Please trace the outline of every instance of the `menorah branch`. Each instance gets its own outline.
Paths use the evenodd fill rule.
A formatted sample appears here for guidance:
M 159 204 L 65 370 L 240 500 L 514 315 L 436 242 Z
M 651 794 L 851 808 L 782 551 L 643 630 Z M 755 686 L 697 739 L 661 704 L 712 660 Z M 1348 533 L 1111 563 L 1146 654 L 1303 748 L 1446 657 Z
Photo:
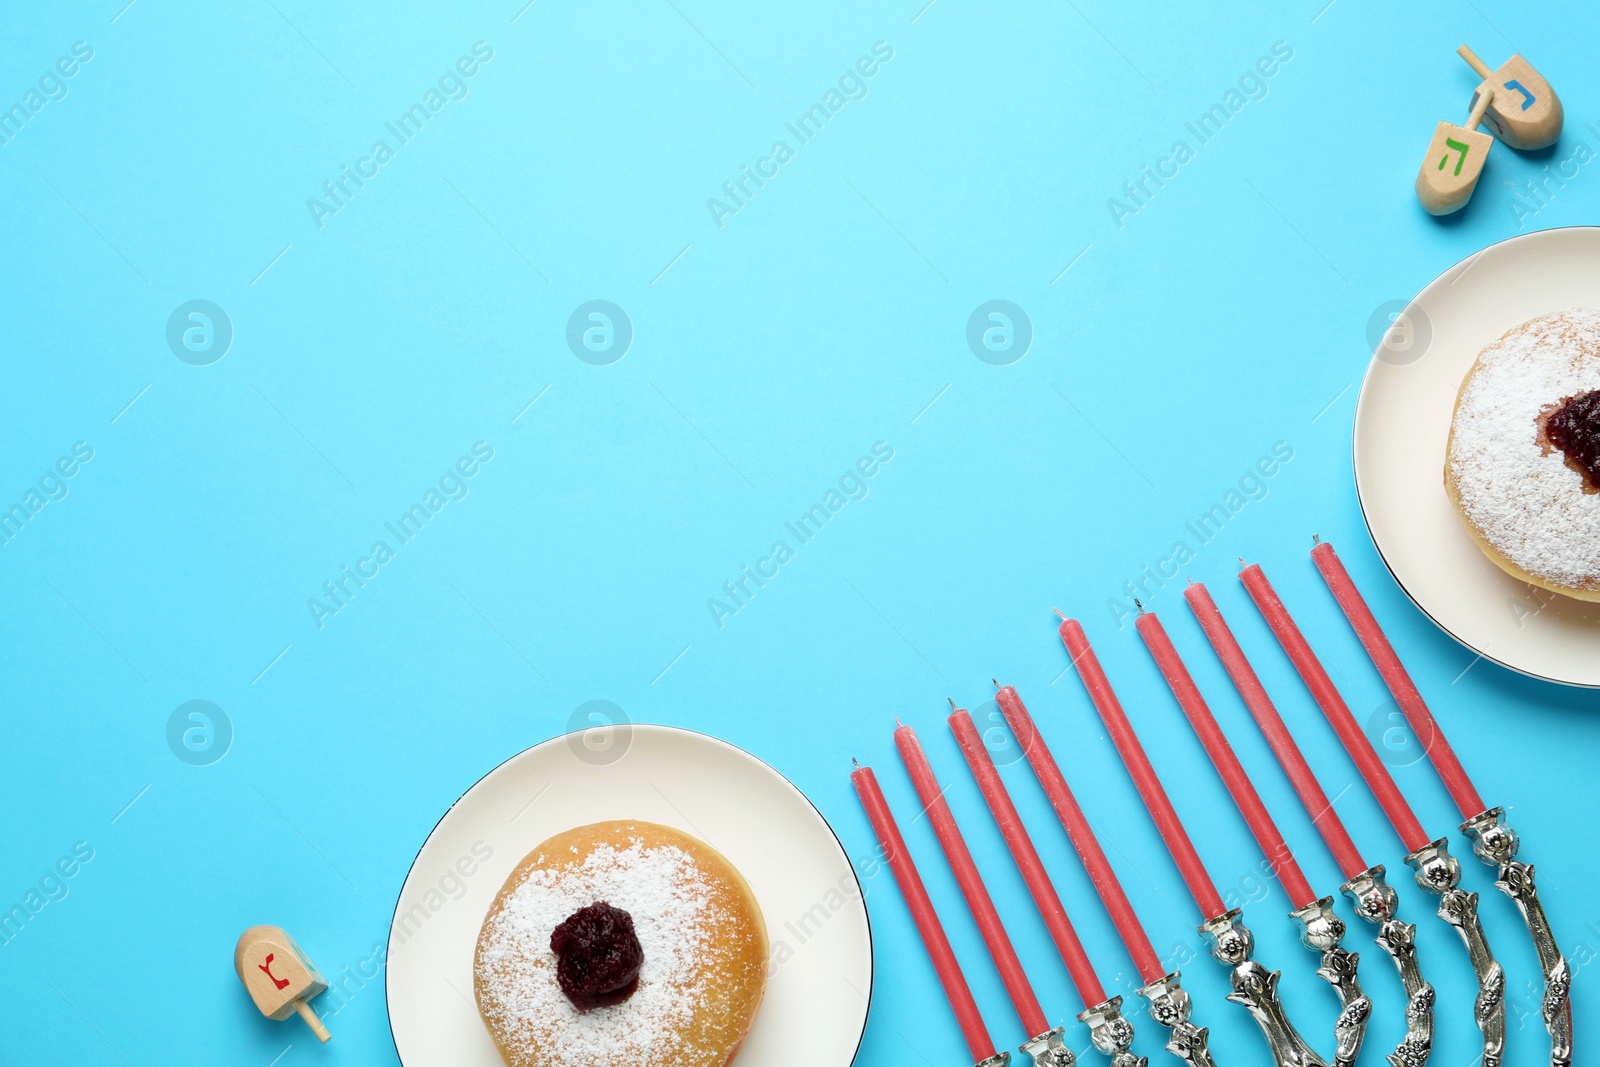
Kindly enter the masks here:
M 1291 917 L 1301 924 L 1300 941 L 1310 950 L 1320 954 L 1319 977 L 1333 986 L 1340 1000 L 1341 1009 L 1334 1025 L 1335 1051 L 1332 1067 L 1353 1067 L 1359 1055 L 1371 1013 L 1371 1000 L 1363 994 L 1358 975 L 1359 954 L 1347 951 L 1341 946 L 1346 927 L 1333 910 L 1332 896 L 1322 898 L 1291 913 Z
M 1314 1052 L 1289 1019 L 1278 995 L 1279 971 L 1270 971 L 1253 959 L 1254 936 L 1242 923 L 1240 909 L 1233 909 L 1200 925 L 1199 930 L 1210 943 L 1210 954 L 1231 968 L 1232 991 L 1227 998 L 1245 1007 L 1262 1031 L 1277 1067 L 1327 1067 L 1326 1063 Z
M 1387 885 L 1383 865 L 1375 865 L 1346 882 L 1341 890 L 1354 903 L 1357 916 L 1379 928 L 1374 940 L 1393 960 L 1400 974 L 1408 999 L 1406 1014 L 1407 1033 L 1395 1050 L 1386 1057 L 1393 1067 L 1424 1067 L 1432 1052 L 1434 989 L 1423 977 L 1417 962 L 1413 926 L 1395 918 L 1398 902 L 1393 889 Z
M 1408 855 L 1405 861 L 1415 870 L 1418 886 L 1440 898 L 1438 915 L 1456 930 L 1466 946 L 1479 988 L 1473 1016 L 1483 1035 L 1482 1067 L 1499 1067 L 1503 1059 L 1505 1031 L 1504 972 L 1492 953 L 1477 913 L 1478 894 L 1459 889 L 1461 873 L 1460 863 L 1449 853 L 1445 839 L 1439 839 Z
M 1516 832 L 1506 824 L 1504 808 L 1493 807 L 1462 823 L 1461 829 L 1472 843 L 1474 853 L 1481 861 L 1498 869 L 1496 886 L 1516 903 L 1523 917 L 1544 972 L 1545 990 L 1540 1012 L 1551 1040 L 1550 1067 L 1570 1067 L 1572 1055 L 1572 1025 L 1569 999 L 1571 972 L 1557 944 L 1535 884 L 1533 866 L 1516 860 L 1520 840 Z

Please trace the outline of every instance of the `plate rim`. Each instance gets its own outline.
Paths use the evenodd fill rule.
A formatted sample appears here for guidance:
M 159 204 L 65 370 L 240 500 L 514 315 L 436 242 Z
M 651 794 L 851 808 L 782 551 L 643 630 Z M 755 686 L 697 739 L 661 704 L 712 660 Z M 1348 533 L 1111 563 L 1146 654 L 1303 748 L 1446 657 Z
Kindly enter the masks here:
M 1556 677 L 1508 662 L 1480 648 L 1447 626 L 1423 603 L 1402 578 L 1385 552 L 1374 530 L 1363 485 L 1359 457 L 1358 439 L 1363 407 L 1367 400 L 1375 369 L 1381 360 L 1381 342 L 1369 361 L 1358 396 L 1351 434 L 1351 451 L 1352 469 L 1358 503 L 1369 539 L 1391 577 L 1414 606 L 1440 630 L 1463 647 L 1480 657 L 1525 677 L 1569 688 L 1591 690 L 1600 689 L 1600 682 L 1586 682 Z M 1600 226 L 1591 223 L 1549 227 L 1515 235 L 1492 242 L 1447 267 L 1422 287 L 1406 302 L 1409 307 L 1440 284 L 1452 272 L 1493 249 L 1519 242 L 1542 239 L 1553 233 L 1580 231 L 1600 232 Z
M 834 840 L 854 881 L 867 927 L 867 952 L 868 976 L 866 995 L 867 1002 L 855 1048 L 846 1067 L 851 1067 L 859 1057 L 869 1024 L 876 988 L 876 952 L 870 910 L 866 905 L 866 894 L 859 875 L 839 834 L 811 798 L 783 773 L 759 756 L 730 742 L 706 732 L 668 724 L 631 722 L 628 729 L 681 734 L 720 745 L 756 762 L 792 789 L 812 810 Z M 390 992 L 391 972 L 388 959 L 403 893 L 422 852 L 449 814 L 477 787 L 510 763 L 538 749 L 567 739 L 582 731 L 573 730 L 554 735 L 508 756 L 475 780 L 451 802 L 428 831 L 413 857 L 395 893 L 395 903 L 385 944 L 384 984 L 385 1002 L 385 1022 L 397 1060 L 405 1067 L 405 1062 L 394 1031 Z

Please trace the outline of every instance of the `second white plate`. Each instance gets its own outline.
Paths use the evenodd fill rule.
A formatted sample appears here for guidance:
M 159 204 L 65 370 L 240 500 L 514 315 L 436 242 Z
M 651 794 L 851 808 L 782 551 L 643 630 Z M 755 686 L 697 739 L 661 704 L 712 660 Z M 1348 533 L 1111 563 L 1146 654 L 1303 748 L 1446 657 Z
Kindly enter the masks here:
M 565 735 L 526 750 L 491 771 L 450 808 L 423 845 L 402 888 L 390 935 L 386 985 L 390 1027 L 404 1067 L 505 1067 L 473 1003 L 473 953 L 483 918 L 506 877 L 527 852 L 557 832 L 601 820 L 636 819 L 669 825 L 702 838 L 729 858 L 750 883 L 768 924 L 774 961 L 763 1004 L 738 1058 L 739 1067 L 848 1067 L 865 1031 L 873 978 L 871 938 L 861 887 L 844 849 L 819 813 L 792 784 L 756 757 L 710 736 L 670 727 L 625 724 Z
M 1358 495 L 1374 543 L 1401 587 L 1439 626 L 1480 655 L 1525 674 L 1569 685 L 1600 687 L 1600 607 L 1536 589 L 1512 578 L 1484 556 L 1464 528 L 1445 492 L 1442 473 L 1457 389 L 1483 347 L 1523 321 L 1570 307 L 1600 308 L 1600 227 L 1576 227 L 1535 232 L 1495 244 L 1444 272 L 1411 301 L 1406 328 L 1378 348 L 1365 378 L 1355 419 L 1354 464 Z

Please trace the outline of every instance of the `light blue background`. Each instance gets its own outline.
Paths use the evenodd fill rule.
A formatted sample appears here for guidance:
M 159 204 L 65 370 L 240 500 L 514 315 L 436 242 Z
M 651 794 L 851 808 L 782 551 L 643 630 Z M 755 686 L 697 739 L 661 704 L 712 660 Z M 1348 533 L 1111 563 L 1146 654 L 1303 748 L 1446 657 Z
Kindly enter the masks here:
M 11 11 L 0 48 L 0 104 L 18 100 L 78 40 L 95 55 L 0 152 L 5 323 L 0 505 L 11 507 L 78 440 L 95 455 L 0 553 L 0 684 L 5 716 L 0 908 L 15 905 L 77 841 L 95 855 L 0 953 L 5 1063 L 393 1064 L 380 983 L 333 1004 L 331 1045 L 257 1017 L 230 971 L 233 940 L 252 921 L 283 923 L 329 973 L 357 965 L 386 937 L 394 898 L 416 849 L 449 803 L 501 759 L 565 729 L 580 703 L 609 698 L 634 719 L 706 730 L 768 759 L 813 798 L 861 864 L 874 845 L 846 778 L 851 756 L 876 765 L 897 811 L 915 810 L 889 736 L 896 715 L 919 727 L 1052 1016 L 1080 1008 L 942 723 L 948 694 L 982 714 L 991 675 L 1021 687 L 1161 945 L 1193 944 L 1194 912 L 1056 643 L 1052 605 L 1082 616 L 1224 889 L 1243 886 L 1259 855 L 1134 635 L 1105 606 L 1279 440 L 1295 456 L 1184 570 L 1211 585 L 1369 857 L 1398 866 L 1400 848 L 1321 721 L 1232 577 L 1240 554 L 1263 563 L 1377 736 L 1433 833 L 1457 821 L 1436 776 L 1384 728 L 1387 695 L 1305 558 L 1314 531 L 1338 545 L 1488 798 L 1513 804 L 1576 980 L 1579 1047 L 1592 1046 L 1598 991 L 1583 962 L 1600 944 L 1591 829 L 1597 700 L 1481 664 L 1414 610 L 1386 575 L 1363 529 L 1350 475 L 1349 432 L 1373 313 L 1485 244 L 1526 229 L 1594 220 L 1600 181 L 1591 165 L 1519 219 L 1512 189 L 1596 141 L 1595 11 L 1586 4 L 1247 3 L 1207 12 L 1090 0 L 1018 7 L 932 0 L 750 7 L 691 0 L 334 6 L 279 0 L 226 5 L 116 0 Z M 1435 122 L 1464 116 L 1475 79 L 1451 51 L 1466 40 L 1494 64 L 1521 50 L 1567 102 L 1562 143 L 1533 158 L 1497 148 L 1469 210 L 1441 224 L 1418 210 L 1410 184 Z M 867 881 L 880 969 L 861 1065 L 967 1062 L 898 893 L 883 875 Z M 1152 596 L 1319 889 L 1338 877 L 1170 585 Z M 495 459 L 321 629 L 305 605 L 479 440 Z M 894 58 L 720 230 L 705 205 L 880 40 Z M 321 229 L 305 206 L 480 39 L 494 58 Z M 894 458 L 721 629 L 706 605 L 879 440 Z M 1280 40 L 1294 58 L 1121 229 L 1107 205 Z M 1025 766 L 1005 771 L 1107 984 L 1129 984 L 1130 966 Z M 1401 889 L 1440 999 L 1436 1065 L 1467 1067 L 1478 1048 L 1463 951 L 1418 893 Z M 997 1040 L 1014 1048 L 1022 1035 L 923 819 L 907 831 Z M 1469 860 L 1488 930 L 1510 973 L 1511 1064 L 1541 1059 L 1533 956 L 1510 903 Z M 1324 1048 L 1332 1003 L 1267 884 L 1248 912 L 1292 1008 Z M 1185 975 L 1226 1064 L 1268 1063 L 1219 966 L 1198 958 Z M 635 338 L 620 363 L 592 367 L 565 345 L 568 314 L 596 297 L 625 307 Z M 187 365 L 164 342 L 172 309 L 199 297 L 226 309 L 235 337 L 220 363 Z M 220 763 L 190 767 L 166 746 L 168 715 L 194 698 L 222 706 L 236 735 Z M 966 347 L 967 316 L 991 298 L 1024 307 L 1035 337 L 1019 363 L 992 367 Z M 1359 929 L 1376 1008 L 1365 1062 L 1376 1063 L 1401 1032 L 1398 979 Z M 1142 1024 L 1138 1051 L 1161 1058 L 1159 1033 Z

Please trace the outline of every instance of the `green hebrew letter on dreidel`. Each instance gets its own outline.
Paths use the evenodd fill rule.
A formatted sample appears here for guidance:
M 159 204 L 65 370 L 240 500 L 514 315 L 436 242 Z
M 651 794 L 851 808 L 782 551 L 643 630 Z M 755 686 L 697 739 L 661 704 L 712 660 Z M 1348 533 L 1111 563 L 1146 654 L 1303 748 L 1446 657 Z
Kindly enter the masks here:
M 1445 143 L 1449 149 L 1460 152 L 1460 156 L 1453 172 L 1453 176 L 1460 176 L 1464 162 L 1469 150 L 1469 146 L 1452 138 L 1447 138 Z M 1448 160 L 1448 151 L 1441 159 L 1437 169 L 1444 170 Z

